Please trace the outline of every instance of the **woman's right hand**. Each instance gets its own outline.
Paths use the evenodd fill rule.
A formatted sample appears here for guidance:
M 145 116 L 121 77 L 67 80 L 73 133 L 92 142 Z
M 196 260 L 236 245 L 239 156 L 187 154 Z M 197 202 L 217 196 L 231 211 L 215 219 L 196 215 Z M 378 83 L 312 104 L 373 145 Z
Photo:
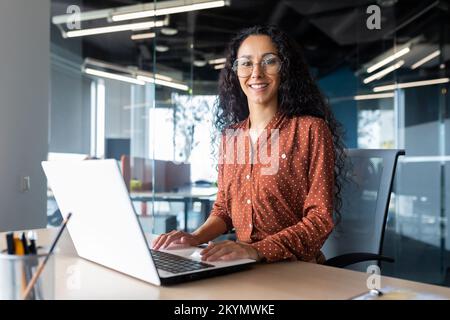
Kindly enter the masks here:
M 159 235 L 152 243 L 152 247 L 154 250 L 163 249 L 175 249 L 192 246 L 196 246 L 200 244 L 197 238 L 193 235 L 189 233 L 182 231 L 173 230 L 171 232 Z

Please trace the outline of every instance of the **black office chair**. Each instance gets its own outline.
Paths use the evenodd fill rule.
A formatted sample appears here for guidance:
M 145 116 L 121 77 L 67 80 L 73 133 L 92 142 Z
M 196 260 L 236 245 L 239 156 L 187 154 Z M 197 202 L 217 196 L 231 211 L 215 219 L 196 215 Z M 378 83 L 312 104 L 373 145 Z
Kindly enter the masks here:
M 353 270 L 366 271 L 369 261 L 376 261 L 379 266 L 381 261 L 394 262 L 393 259 L 382 255 L 383 241 L 391 193 L 398 157 L 405 154 L 405 150 L 387 149 L 346 149 L 347 156 L 346 167 L 348 173 L 342 184 L 342 204 L 340 221 L 335 228 L 323 246 L 322 251 L 327 259 L 325 265 L 343 268 L 348 267 Z

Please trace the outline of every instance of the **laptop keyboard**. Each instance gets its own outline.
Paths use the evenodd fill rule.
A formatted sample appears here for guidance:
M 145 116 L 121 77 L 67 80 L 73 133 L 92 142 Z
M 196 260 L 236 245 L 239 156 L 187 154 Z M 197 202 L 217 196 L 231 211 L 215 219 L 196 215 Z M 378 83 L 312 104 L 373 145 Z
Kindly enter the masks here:
M 213 267 L 215 266 L 208 264 L 201 262 L 194 261 L 183 257 L 171 254 L 164 252 L 153 250 L 151 250 L 152 257 L 157 268 L 166 271 L 176 274 L 186 272 L 200 270 Z

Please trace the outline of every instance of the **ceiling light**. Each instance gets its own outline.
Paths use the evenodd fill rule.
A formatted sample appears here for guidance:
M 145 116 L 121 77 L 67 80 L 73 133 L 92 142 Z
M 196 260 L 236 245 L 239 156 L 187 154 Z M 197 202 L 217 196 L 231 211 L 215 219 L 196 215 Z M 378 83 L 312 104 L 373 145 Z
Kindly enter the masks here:
M 394 97 L 394 93 L 392 92 L 388 92 L 390 93 L 371 94 L 361 95 L 357 95 L 352 98 L 355 100 L 369 100 L 385 98 L 392 98 Z
M 194 60 L 193 62 L 194 66 L 199 67 L 203 67 L 208 63 L 204 60 Z
M 78 13 L 76 18 L 78 22 L 87 21 L 101 19 L 108 18 L 109 15 L 111 11 L 111 9 L 103 9 L 99 10 L 95 10 L 83 12 Z M 74 14 L 73 13 L 70 13 L 61 15 L 53 16 L 52 19 L 52 23 L 56 25 L 65 24 L 72 22 L 73 22 L 74 18 Z
M 411 66 L 411 70 L 412 68 L 413 70 L 431 60 L 440 55 L 440 50 L 437 50 L 433 52 L 415 63 Z
M 391 7 L 397 3 L 397 0 L 377 0 L 377 3 L 382 7 Z
M 218 70 L 221 69 L 225 68 L 225 64 L 218 64 L 214 66 L 214 69 Z
M 155 74 L 155 78 L 168 81 L 173 81 L 173 78 L 163 75 L 159 74 Z
M 167 52 L 169 49 L 169 47 L 164 45 L 156 45 L 155 48 L 156 51 L 161 52 Z
M 132 14 L 129 19 L 136 19 L 145 12 L 144 17 L 151 16 L 156 16 L 185 11 L 205 9 L 209 7 L 229 6 L 230 2 L 229 0 L 222 1 L 200 0 L 189 0 L 189 6 L 184 4 L 188 1 L 182 0 L 168 0 L 164 1 L 153 1 L 143 4 L 137 4 L 105 9 L 86 11 L 80 12 L 77 16 L 77 21 L 81 22 L 94 20 L 105 19 L 115 21 L 128 20 L 127 16 L 123 16 Z M 74 17 L 72 13 L 67 14 L 52 16 L 52 23 L 56 25 L 66 24 L 72 22 Z M 152 10 L 154 14 L 152 15 Z
M 172 36 L 177 34 L 178 32 L 179 31 L 175 28 L 171 28 L 165 27 L 166 28 L 161 28 L 161 33 L 168 36 Z
M 188 91 L 189 89 L 188 85 L 180 84 L 168 81 L 157 79 L 155 79 L 155 84 L 161 85 L 174 88 L 177 89 L 185 91 Z
M 150 77 L 148 76 L 139 75 L 138 74 L 137 79 L 143 81 L 150 83 L 154 83 L 156 84 L 174 88 L 177 89 L 185 91 L 188 91 L 189 89 L 190 88 L 186 85 L 173 82 L 169 81 L 162 80 L 157 78 Z
M 410 82 L 404 83 L 400 83 L 382 86 L 372 88 L 375 93 L 376 92 L 391 90 L 406 88 L 424 86 L 437 84 L 448 83 L 450 80 L 449 78 L 438 78 L 440 79 L 435 79 L 429 80 Z
M 216 58 L 218 59 L 209 60 L 209 62 L 208 63 L 212 65 L 215 64 L 222 64 L 226 63 L 226 58 Z
M 389 73 L 401 67 L 404 63 L 403 59 L 395 64 L 374 74 L 364 79 L 363 82 L 366 84 L 370 83 L 371 81 L 380 79 Z
M 132 40 L 141 40 L 146 39 L 153 38 L 155 37 L 155 33 L 151 32 L 149 33 L 147 33 L 133 34 L 131 37 Z
M 64 38 L 69 38 L 101 34 L 117 32 L 135 30 L 140 30 L 149 29 L 155 27 L 162 27 L 165 23 L 164 19 L 159 21 L 155 21 L 135 23 L 121 25 L 117 25 L 104 27 L 92 28 L 88 29 L 74 30 L 68 31 L 63 34 Z
M 402 56 L 406 54 L 410 51 L 410 47 L 406 47 L 388 57 L 382 60 L 368 68 L 367 67 L 367 72 L 370 73 L 371 73 L 376 70 Z
M 188 91 L 190 87 L 180 82 L 175 82 L 174 79 L 168 76 L 160 74 L 155 74 L 130 66 L 126 67 L 90 58 L 85 58 L 82 68 L 84 73 L 106 78 L 123 81 L 135 84 L 144 85 L 146 82 L 155 83 L 159 85 L 175 88 L 181 90 Z M 97 69 L 101 68 L 105 70 L 109 70 L 112 72 L 108 72 Z
M 211 8 L 222 7 L 228 4 L 227 1 L 204 1 L 191 1 L 195 3 L 187 5 L 179 5 L 180 2 L 177 1 L 178 5 L 157 9 L 151 9 L 125 13 L 117 13 L 113 14 L 111 19 L 114 21 L 120 21 L 145 18 L 156 16 L 173 14 L 178 13 L 192 11 L 207 9 Z M 162 5 L 166 4 L 163 1 L 161 4 Z M 150 7 L 155 7 L 153 6 L 147 6 Z
M 88 68 L 87 68 L 83 71 L 87 74 L 110 79 L 117 80 L 129 83 L 141 85 L 145 85 L 145 82 L 141 80 L 130 77 L 112 73 L 94 69 Z

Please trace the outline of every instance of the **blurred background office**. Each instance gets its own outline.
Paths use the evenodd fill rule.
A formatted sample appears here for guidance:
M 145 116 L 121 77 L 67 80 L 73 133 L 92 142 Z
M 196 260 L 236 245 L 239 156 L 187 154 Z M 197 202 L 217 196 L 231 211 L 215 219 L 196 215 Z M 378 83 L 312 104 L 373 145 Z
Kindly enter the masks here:
M 276 24 L 293 36 L 303 48 L 309 66 L 346 132 L 345 141 L 348 148 L 400 148 L 406 150 L 406 156 L 399 160 L 389 211 L 383 251 L 397 261 L 383 266 L 383 274 L 408 279 L 449 286 L 450 248 L 450 108 L 449 104 L 450 2 L 441 0 L 355 0 L 337 1 L 315 0 L 233 0 L 229 1 L 185 0 L 145 1 L 121 0 L 50 0 L 49 7 L 50 20 L 43 13 L 41 20 L 47 18 L 50 31 L 49 58 L 50 95 L 48 157 L 54 159 L 94 157 L 117 158 L 143 225 L 156 232 L 163 232 L 172 228 L 194 230 L 206 217 L 214 200 L 217 172 L 211 139 L 214 135 L 212 120 L 219 73 L 223 66 L 227 42 L 239 29 L 257 24 Z M 55 214 L 57 207 L 49 191 L 47 205 L 48 224 L 57 225 L 60 221 Z M 30 9 L 21 0 L 22 6 L 25 11 Z M 8 32 L 2 27 L 1 34 Z

